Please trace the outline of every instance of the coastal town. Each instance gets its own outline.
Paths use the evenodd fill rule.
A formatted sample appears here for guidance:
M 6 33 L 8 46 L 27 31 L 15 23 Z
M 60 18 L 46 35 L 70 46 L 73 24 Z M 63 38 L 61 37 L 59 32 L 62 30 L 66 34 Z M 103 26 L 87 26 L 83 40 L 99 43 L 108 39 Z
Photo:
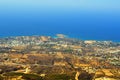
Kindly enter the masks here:
M 46 36 L 24 36 L 10 37 L 0 38 L 0 80 L 120 80 L 120 42 L 105 41 L 89 40 L 82 40 L 78 39 L 70 38 L 65 35 L 61 34 L 57 34 L 56 37 Z

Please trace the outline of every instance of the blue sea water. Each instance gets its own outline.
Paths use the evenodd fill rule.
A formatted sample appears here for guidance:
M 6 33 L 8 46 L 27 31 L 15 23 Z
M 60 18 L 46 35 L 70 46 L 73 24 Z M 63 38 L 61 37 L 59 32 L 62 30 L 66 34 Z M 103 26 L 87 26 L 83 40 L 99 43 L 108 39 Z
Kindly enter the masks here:
M 71 0 L 43 0 L 45 1 L 37 0 L 0 0 L 0 37 L 14 36 L 39 35 L 47 35 L 54 36 L 54 35 L 59 33 L 68 35 L 69 36 L 75 38 L 94 40 L 107 40 L 118 41 L 120 42 L 120 4 L 119 6 L 120 1 L 118 0 Z

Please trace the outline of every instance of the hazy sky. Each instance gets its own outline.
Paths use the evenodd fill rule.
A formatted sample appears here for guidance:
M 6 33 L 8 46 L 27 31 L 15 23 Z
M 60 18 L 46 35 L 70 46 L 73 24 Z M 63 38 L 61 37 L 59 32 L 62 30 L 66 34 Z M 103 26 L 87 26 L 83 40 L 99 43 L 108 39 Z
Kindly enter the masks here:
M 36 8 L 38 9 L 42 8 L 46 8 L 44 7 L 49 8 L 64 8 L 71 9 L 69 8 L 84 9 L 98 10 L 97 9 L 101 10 L 99 9 L 104 10 L 108 9 L 106 10 L 120 9 L 120 1 L 118 0 L 43 0 L 45 1 L 41 0 L 0 0 L 0 4 L 2 8 L 3 7 L 7 9 L 7 8 L 10 9 L 17 9 L 15 8 L 21 9 L 26 8 L 24 9 L 29 8 L 27 9 L 33 8 L 31 9 Z

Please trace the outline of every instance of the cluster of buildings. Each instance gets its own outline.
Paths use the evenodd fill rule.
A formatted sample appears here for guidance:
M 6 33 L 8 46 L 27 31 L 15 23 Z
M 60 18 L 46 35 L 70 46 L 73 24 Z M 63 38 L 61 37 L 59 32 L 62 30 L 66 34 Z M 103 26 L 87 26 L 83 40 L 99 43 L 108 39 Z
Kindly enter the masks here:
M 2 59 L 0 59 L 0 63 L 5 62 L 2 64 L 7 63 L 5 64 L 12 63 L 22 63 L 22 61 L 26 63 L 27 63 L 26 60 L 29 59 L 22 56 L 26 56 L 29 54 L 35 55 L 38 54 L 45 54 L 49 55 L 58 56 L 58 59 L 63 59 L 61 60 L 56 61 L 51 65 L 56 66 L 62 66 L 71 65 L 71 67 L 78 68 L 80 68 L 91 74 L 91 73 L 95 73 L 97 76 L 99 75 L 105 78 L 104 76 L 113 77 L 113 73 L 115 73 L 110 71 L 113 70 L 117 71 L 118 75 L 120 75 L 120 43 L 116 42 L 108 41 L 104 41 L 86 40 L 80 40 L 71 38 L 67 38 L 63 35 L 61 34 L 56 35 L 58 36 L 57 38 L 53 38 L 49 36 L 27 36 L 13 37 L 1 38 L 0 41 L 0 56 L 5 57 Z M 71 63 L 67 62 L 63 55 L 62 54 L 72 55 L 76 56 L 72 59 Z M 8 57 L 13 54 L 18 54 L 22 55 L 18 58 L 9 59 Z M 39 59 L 37 55 L 37 57 L 34 57 L 28 56 L 32 59 L 37 60 Z M 37 62 L 33 62 L 33 63 L 38 64 L 42 61 L 35 61 Z M 76 58 L 80 60 L 77 60 L 76 62 Z M 69 57 L 68 55 L 68 59 L 69 61 Z M 51 58 L 50 60 L 52 60 Z M 47 62 L 49 62 L 48 60 Z M 52 61 L 50 62 L 52 63 Z

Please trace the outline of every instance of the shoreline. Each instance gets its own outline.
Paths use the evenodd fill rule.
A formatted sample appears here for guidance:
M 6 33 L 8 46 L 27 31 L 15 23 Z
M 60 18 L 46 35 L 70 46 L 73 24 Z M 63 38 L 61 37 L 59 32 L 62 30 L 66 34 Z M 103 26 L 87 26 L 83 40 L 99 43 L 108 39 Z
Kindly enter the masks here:
M 112 40 L 102 39 L 88 38 L 87 37 L 85 38 L 79 36 L 67 35 L 66 34 L 67 37 L 66 38 L 76 39 L 85 41 L 89 40 L 98 41 L 111 41 L 116 43 L 120 43 L 120 40 Z M 20 37 L 25 36 L 23 37 L 32 36 L 49 36 L 53 38 L 57 38 L 56 34 L 48 34 L 50 35 L 43 34 L 39 35 L 41 34 L 37 35 L 14 35 L 10 36 L 12 35 L 8 36 L 0 36 L 0 39 L 3 38 L 16 37 Z M 63 33 L 63 35 L 64 35 L 64 34 Z

